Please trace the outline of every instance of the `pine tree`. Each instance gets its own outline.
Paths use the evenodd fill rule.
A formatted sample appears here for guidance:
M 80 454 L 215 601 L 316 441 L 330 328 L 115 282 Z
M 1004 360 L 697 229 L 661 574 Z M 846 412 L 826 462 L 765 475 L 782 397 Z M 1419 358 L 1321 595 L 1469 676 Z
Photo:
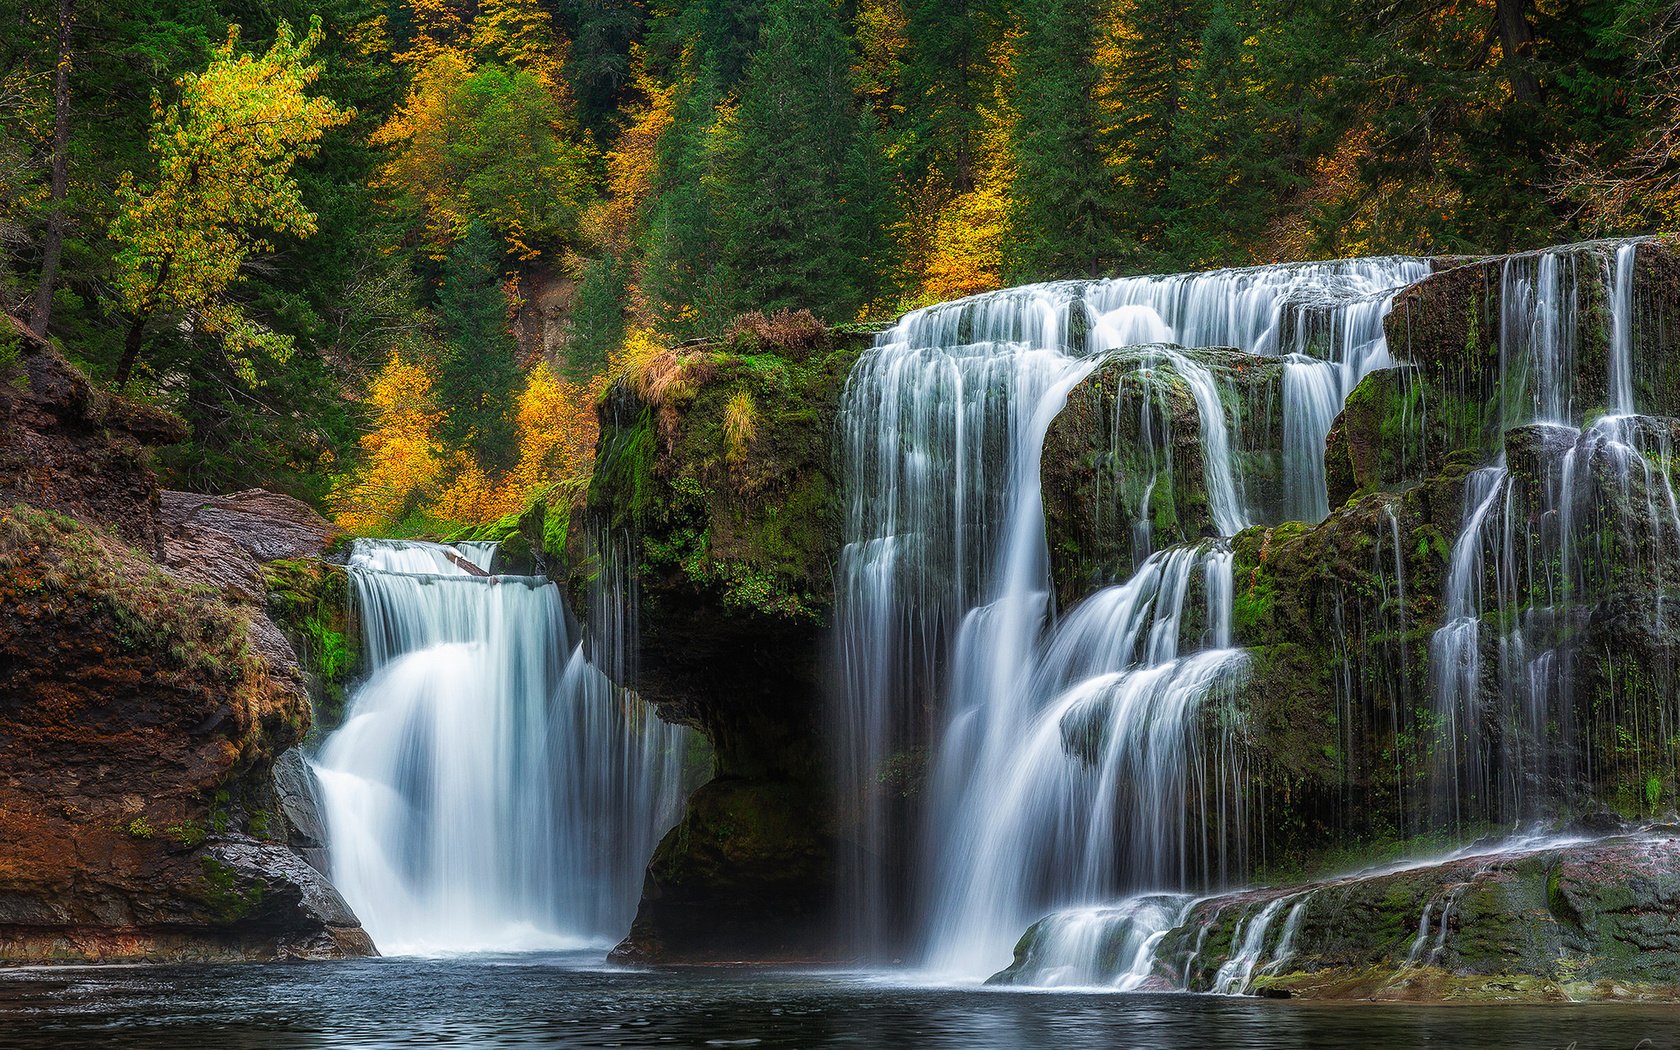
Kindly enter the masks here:
M 1103 41 L 1103 76 L 1099 89 L 1105 126 L 1104 145 L 1112 161 L 1118 187 L 1115 203 L 1127 237 L 1138 253 L 1132 261 L 1135 268 L 1149 269 L 1171 265 L 1173 252 L 1163 237 L 1168 224 L 1177 219 L 1169 184 L 1176 167 L 1191 161 L 1183 155 L 1179 129 L 1193 86 L 1204 5 L 1187 0 L 1125 0 L 1114 12 Z M 1203 220 L 1211 225 L 1220 221 L 1211 208 Z
M 1213 7 L 1202 35 L 1198 63 L 1173 132 L 1169 170 L 1156 208 L 1160 217 L 1156 255 L 1166 268 L 1185 269 L 1247 261 L 1286 186 L 1293 181 L 1287 150 L 1276 149 L 1274 120 L 1257 81 L 1253 55 L 1245 44 L 1244 32 L 1223 2 Z
M 502 470 L 512 465 L 517 455 L 517 442 L 511 412 L 521 379 L 515 342 L 509 330 L 506 298 L 501 287 L 504 249 L 485 224 L 474 221 L 446 256 L 435 311 L 444 342 L 438 385 L 441 406 L 446 412 L 440 436 L 453 448 L 467 451 L 487 470 Z
M 1004 263 L 1011 279 L 1025 281 L 1084 274 L 1095 276 L 1110 268 L 1122 249 L 1114 209 L 1117 188 L 1101 147 L 1102 129 L 1095 99 L 1099 79 L 1093 31 L 1101 5 L 1093 0 L 1036 0 L 1023 10 L 1024 31 L 1013 99 L 1018 115 L 1014 146 L 1016 170 L 1011 215 L 1011 244 Z
M 809 308 L 832 320 L 849 320 L 882 291 L 883 278 L 892 272 L 891 247 L 886 232 L 891 221 L 890 198 L 873 118 L 860 107 L 853 92 L 850 50 L 833 7 L 825 0 L 773 0 L 761 43 L 747 70 L 739 102 L 720 148 L 718 179 L 724 267 L 739 309 Z

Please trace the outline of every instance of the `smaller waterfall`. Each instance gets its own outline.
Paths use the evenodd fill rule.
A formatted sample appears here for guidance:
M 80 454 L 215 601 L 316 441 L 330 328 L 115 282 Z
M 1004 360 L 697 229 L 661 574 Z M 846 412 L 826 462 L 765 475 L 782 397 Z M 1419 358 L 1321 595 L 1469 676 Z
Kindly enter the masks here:
M 1539 818 L 1581 772 L 1575 750 L 1594 713 L 1577 711 L 1573 701 L 1580 637 L 1591 611 L 1629 561 L 1649 560 L 1650 578 L 1661 590 L 1664 558 L 1657 552 L 1680 540 L 1666 423 L 1634 415 L 1633 278 L 1638 242 L 1627 242 L 1590 264 L 1596 248 L 1554 250 L 1504 261 L 1499 332 L 1502 448 L 1492 464 L 1471 474 L 1465 490 L 1463 526 L 1453 548 L 1447 581 L 1445 620 L 1430 642 L 1431 687 L 1439 729 L 1431 778 L 1437 813 L 1451 827 Z M 1609 307 L 1608 352 L 1604 373 L 1611 413 L 1583 427 L 1583 394 L 1590 363 L 1578 360 L 1582 303 L 1595 279 Z M 1622 550 L 1610 558 L 1607 544 Z
M 558 588 L 544 578 L 476 575 L 493 563 L 493 544 L 456 549 L 433 544 L 360 540 L 348 566 L 361 616 L 369 677 L 351 698 L 345 723 L 327 741 L 317 762 L 334 879 L 381 950 L 389 954 L 570 947 L 608 943 L 629 928 L 647 858 L 679 812 L 687 736 L 589 666 L 568 629 Z
M 1634 273 L 1640 241 L 1630 241 L 1618 247 L 1612 262 L 1612 271 L 1607 282 L 1611 309 L 1611 351 L 1610 372 L 1611 412 L 1617 415 L 1629 415 L 1635 411 L 1633 368 L 1633 351 Z

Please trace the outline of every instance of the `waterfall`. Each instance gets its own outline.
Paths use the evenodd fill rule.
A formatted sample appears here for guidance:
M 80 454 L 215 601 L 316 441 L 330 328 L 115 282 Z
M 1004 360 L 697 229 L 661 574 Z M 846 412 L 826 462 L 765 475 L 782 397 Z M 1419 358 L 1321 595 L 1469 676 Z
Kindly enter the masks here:
M 1232 649 L 1230 553 L 1220 540 L 1153 552 L 1143 526 L 1135 576 L 1089 598 L 1055 625 L 1039 478 L 1043 438 L 1071 391 L 1109 351 L 1144 343 L 1223 346 L 1287 360 L 1282 402 L 1288 513 L 1315 521 L 1327 512 L 1323 470 L 1325 436 L 1348 391 L 1369 372 L 1390 363 L 1382 323 L 1394 291 L 1429 272 L 1420 259 L 1377 259 L 1029 286 L 911 312 L 861 359 L 849 379 L 841 416 L 842 466 L 849 503 L 837 608 L 839 794 L 857 828 L 857 851 L 842 879 L 858 948 L 866 956 L 909 952 L 934 969 L 975 975 L 996 970 L 1025 922 L 1053 907 L 1113 898 L 1119 891 L 1216 883 L 1237 868 L 1241 753 L 1223 745 L 1203 753 L 1202 704 L 1240 673 L 1242 657 Z M 1196 406 L 1210 514 L 1222 537 L 1254 523 L 1228 390 L 1196 357 L 1167 346 L 1139 352 L 1186 383 Z M 884 769 L 908 762 L 928 767 L 922 822 L 913 828 L 877 787 Z
M 587 663 L 568 623 L 559 589 L 545 578 L 477 575 L 493 564 L 494 546 L 358 540 L 348 566 L 361 619 L 368 677 L 350 699 L 345 722 L 325 743 L 317 763 L 334 880 L 381 950 L 389 954 L 572 947 L 609 943 L 625 932 L 634 913 L 645 866 L 658 840 L 678 816 L 687 736 Z
M 1471 474 L 1465 488 L 1463 525 L 1453 547 L 1446 587 L 1446 616 L 1430 645 L 1430 682 L 1437 723 L 1431 789 L 1438 821 L 1458 830 L 1487 822 L 1506 824 L 1547 816 L 1571 787 L 1578 733 L 1590 715 L 1576 711 L 1572 693 L 1579 636 L 1595 601 L 1624 566 L 1609 565 L 1599 547 L 1610 538 L 1650 558 L 1651 579 L 1661 588 L 1661 548 L 1680 541 L 1680 516 L 1666 466 L 1670 459 L 1666 426 L 1635 415 L 1633 285 L 1637 241 L 1614 247 L 1565 248 L 1510 258 L 1502 263 L 1498 378 L 1503 442 L 1493 462 Z M 1609 310 L 1605 395 L 1611 413 L 1584 425 L 1587 379 L 1595 363 L 1580 360 L 1581 304 L 1601 289 Z M 1600 508 L 1606 497 L 1620 507 L 1607 513 Z
M 1619 246 L 1615 253 L 1608 281 L 1611 316 L 1610 407 L 1613 415 L 1629 415 L 1635 411 L 1633 372 L 1633 348 L 1634 270 L 1640 241 L 1630 241 Z

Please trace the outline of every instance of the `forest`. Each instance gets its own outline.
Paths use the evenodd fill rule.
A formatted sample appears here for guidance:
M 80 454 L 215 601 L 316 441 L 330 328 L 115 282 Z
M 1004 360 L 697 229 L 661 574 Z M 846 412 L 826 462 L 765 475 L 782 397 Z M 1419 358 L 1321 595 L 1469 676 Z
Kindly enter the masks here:
M 152 0 L 0 0 L 0 304 L 55 340 L 98 382 L 184 416 L 191 437 L 161 454 L 169 485 L 202 492 L 264 486 L 311 500 L 352 531 L 390 535 L 445 534 L 508 514 L 589 476 L 600 393 L 674 343 L 796 310 L 842 325 L 889 320 L 907 309 L 1021 282 L 1385 253 L 1474 254 L 1671 226 L 1680 215 L 1680 8 L 1666 0 L 287 0 L 265 3 Z

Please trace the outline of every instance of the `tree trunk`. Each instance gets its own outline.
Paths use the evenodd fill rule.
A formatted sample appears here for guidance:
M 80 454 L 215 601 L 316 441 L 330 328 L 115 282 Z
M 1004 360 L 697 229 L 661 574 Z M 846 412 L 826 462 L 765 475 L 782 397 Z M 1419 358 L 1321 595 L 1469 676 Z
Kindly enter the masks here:
M 1517 101 L 1527 104 L 1538 104 L 1542 99 L 1542 88 L 1532 69 L 1532 53 L 1536 35 L 1528 17 L 1531 0 L 1496 0 L 1495 13 L 1495 26 L 1502 54 L 1502 60 L 1509 70 L 1508 77 Z
M 57 57 L 54 81 L 54 99 L 55 115 L 50 184 L 51 210 L 49 214 L 44 242 L 40 276 L 30 323 L 31 330 L 38 336 L 45 337 L 49 323 L 54 289 L 61 262 L 65 237 L 70 107 L 69 75 L 71 62 L 70 34 L 74 0 L 57 0 Z
M 143 315 L 133 319 L 126 335 L 123 355 L 119 363 L 114 379 L 116 388 L 120 391 L 126 387 L 139 356 L 143 342 L 143 335 L 146 319 Z

